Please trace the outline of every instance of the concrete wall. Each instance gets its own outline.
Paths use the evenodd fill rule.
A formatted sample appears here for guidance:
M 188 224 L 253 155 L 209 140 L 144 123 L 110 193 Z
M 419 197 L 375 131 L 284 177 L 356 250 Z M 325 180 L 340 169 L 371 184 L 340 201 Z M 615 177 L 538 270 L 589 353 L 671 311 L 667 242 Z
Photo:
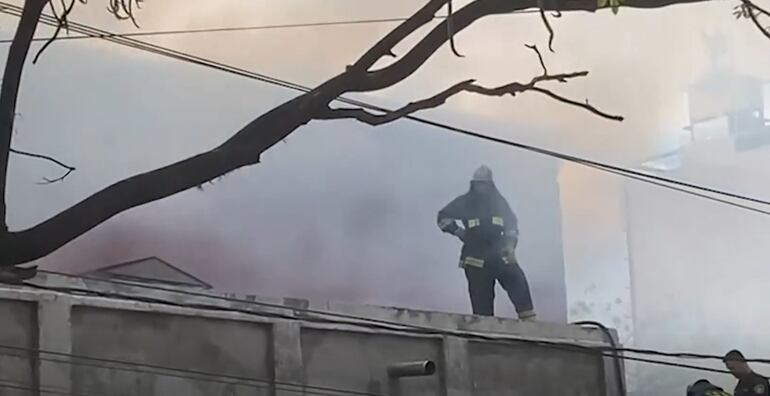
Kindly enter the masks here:
M 610 363 L 600 356 L 519 343 L 522 339 L 571 341 L 587 345 L 604 345 L 604 336 L 598 331 L 552 324 L 522 323 L 516 321 L 379 307 L 332 304 L 313 305 L 309 301 L 266 299 L 250 296 L 238 299 L 208 292 L 183 293 L 62 277 L 44 276 L 34 281 L 60 292 L 26 288 L 0 287 L 0 312 L 5 319 L 0 333 L 0 371 L 0 395 L 187 395 L 196 396 L 338 394 L 333 388 L 368 395 L 482 395 L 517 394 L 561 395 L 567 390 L 575 396 L 616 395 Z M 436 362 L 436 375 L 395 380 L 387 378 L 386 367 L 392 363 L 427 359 Z M 469 341 L 468 334 L 493 335 L 501 341 Z M 331 312 L 375 319 L 377 323 L 329 314 Z M 60 293 L 64 289 L 87 290 L 98 295 Z M 447 330 L 444 334 L 411 328 L 406 325 Z M 309 313 L 299 307 L 317 310 Z

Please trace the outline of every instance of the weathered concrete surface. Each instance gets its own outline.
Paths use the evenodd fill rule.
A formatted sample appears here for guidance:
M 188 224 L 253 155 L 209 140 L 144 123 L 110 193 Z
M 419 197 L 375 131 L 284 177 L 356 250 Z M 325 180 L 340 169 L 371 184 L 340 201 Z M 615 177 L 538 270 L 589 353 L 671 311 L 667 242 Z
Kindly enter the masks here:
M 484 396 L 499 395 L 504 388 L 508 394 L 523 395 L 550 395 L 569 394 L 575 396 L 588 396 L 603 395 L 605 391 L 603 372 L 596 369 L 602 367 L 602 358 L 571 352 L 528 346 L 514 346 L 477 342 L 469 342 L 469 348 L 471 375 L 473 383 L 473 395 Z
M 443 371 L 439 369 L 436 376 L 406 378 L 389 382 L 386 370 L 388 365 L 401 362 L 431 360 L 440 364 L 442 360 L 441 339 L 408 337 L 380 334 L 368 334 L 323 330 L 305 330 L 302 335 L 302 345 L 306 378 L 309 383 L 331 387 L 336 387 L 377 394 L 388 394 L 399 393 L 405 395 L 442 395 Z
M 73 335 L 72 349 L 74 354 L 214 373 L 210 378 L 190 373 L 176 373 L 187 377 L 202 378 L 198 380 L 170 376 L 166 374 L 153 374 L 158 370 L 141 368 L 142 372 L 134 372 L 132 365 L 114 365 L 110 368 L 97 368 L 80 365 L 73 366 L 73 391 L 85 393 L 153 395 L 182 394 L 193 396 L 223 395 L 230 387 L 236 394 L 265 395 L 270 393 L 269 382 L 273 376 L 270 362 L 270 327 L 253 323 L 132 311 L 75 307 L 72 317 Z M 248 386 L 235 384 L 242 381 L 217 375 L 262 379 L 265 383 Z
M 35 329 L 35 305 L 29 302 L 8 300 L 2 299 L 0 303 L 0 315 L 3 319 L 0 328 L 0 346 L 15 347 L 15 348 L 0 348 L 0 395 L 5 396 L 30 395 L 35 394 L 24 388 L 34 388 L 34 373 L 37 369 L 34 364 L 34 355 L 31 350 L 36 344 L 37 334 L 31 330 Z
M 540 346 L 522 346 L 528 340 L 575 342 L 584 345 L 607 345 L 601 332 L 569 326 L 389 308 L 328 303 L 320 304 L 301 300 L 222 295 L 211 292 L 148 289 L 137 285 L 116 285 L 101 281 L 49 276 L 35 281 L 49 285 L 109 293 L 109 298 L 8 287 L 0 289 L 0 312 L 14 324 L 0 329 L 0 344 L 41 345 L 41 349 L 64 353 L 65 362 L 31 365 L 29 358 L 0 362 L 16 378 L 74 394 L 137 395 L 277 395 L 331 393 L 317 386 L 376 395 L 446 395 L 450 396 L 508 394 L 563 395 L 566 391 L 576 395 L 615 396 L 614 387 L 608 390 L 607 363 L 603 358 Z M 434 376 L 389 380 L 385 368 L 395 362 L 432 359 L 439 368 Z M 509 345 L 477 340 L 477 335 L 492 336 Z M 74 354 L 71 365 L 66 362 L 67 352 Z M 434 330 L 430 334 L 410 326 Z M 199 372 L 214 373 L 205 378 Z

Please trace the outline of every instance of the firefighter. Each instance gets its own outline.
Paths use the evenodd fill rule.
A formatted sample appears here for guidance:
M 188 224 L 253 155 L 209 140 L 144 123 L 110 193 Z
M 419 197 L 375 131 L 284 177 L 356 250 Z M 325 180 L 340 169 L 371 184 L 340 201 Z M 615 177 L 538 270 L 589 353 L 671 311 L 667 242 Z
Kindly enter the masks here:
M 727 353 L 723 360 L 728 370 L 738 379 L 738 383 L 735 389 L 734 396 L 770 396 L 770 385 L 767 378 L 756 373 L 751 369 L 743 354 L 737 350 L 732 350 Z
M 722 389 L 712 384 L 707 380 L 701 379 L 688 386 L 686 396 L 732 396 L 726 392 Z
M 494 290 L 496 281 L 500 282 L 516 309 L 520 320 L 534 320 L 535 314 L 528 282 L 515 257 L 515 250 L 518 240 L 518 220 L 494 184 L 492 172 L 487 166 L 481 166 L 474 173 L 467 193 L 458 197 L 439 211 L 437 221 L 440 229 L 459 238 L 463 243 L 459 266 L 465 270 L 472 308 L 475 315 L 494 316 Z M 456 221 L 463 223 L 461 228 Z

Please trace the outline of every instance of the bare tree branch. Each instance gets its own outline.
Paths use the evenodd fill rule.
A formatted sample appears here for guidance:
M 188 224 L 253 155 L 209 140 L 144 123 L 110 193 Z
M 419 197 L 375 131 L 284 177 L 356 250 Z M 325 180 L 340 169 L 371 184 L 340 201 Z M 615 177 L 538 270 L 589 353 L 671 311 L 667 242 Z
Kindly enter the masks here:
M 412 74 L 444 44 L 448 41 L 446 19 L 432 30 L 406 54 L 392 64 L 377 70 L 370 71 L 364 80 L 355 80 L 356 84 L 352 85 L 346 92 L 368 92 L 388 88 L 403 80 Z M 509 14 L 516 11 L 534 8 L 538 7 L 538 0 L 479 0 L 471 2 L 461 9 L 453 13 L 452 22 L 453 30 L 456 35 L 476 21 L 487 16 Z M 546 11 L 596 11 L 598 6 L 597 0 L 564 0 L 552 5 L 546 5 Z M 622 5 L 627 8 L 658 8 L 678 4 L 684 4 L 705 1 L 703 0 L 625 0 Z
M 62 181 L 72 173 L 75 169 L 71 168 L 72 169 L 68 169 L 65 173 L 58 177 L 53 179 L 51 179 L 44 177 L 42 182 L 38 182 L 37 184 L 39 184 L 43 185 L 56 183 Z
M 328 109 L 319 114 L 315 119 L 327 120 L 347 118 L 353 118 L 371 125 L 380 125 L 394 121 L 421 110 L 437 107 L 445 103 L 447 99 L 463 91 L 470 91 L 475 80 L 467 80 L 456 84 L 449 88 L 429 98 L 408 104 L 400 109 L 380 115 L 370 113 L 363 109 Z
M 742 0 L 741 4 L 737 6 L 734 13 L 737 18 L 749 18 L 757 28 L 766 38 L 770 38 L 770 28 L 762 25 L 758 16 L 763 15 L 766 17 L 770 17 L 770 12 L 754 3 L 750 0 Z
M 68 165 L 57 159 L 47 155 L 29 152 L 11 148 L 9 152 L 19 155 L 43 160 L 51 162 L 67 170 L 75 170 L 75 168 L 69 165 Z
M 435 19 L 435 14 L 443 7 L 447 0 L 430 0 L 425 5 L 409 18 L 389 33 L 360 57 L 359 59 L 351 68 L 355 70 L 365 71 L 370 69 L 377 61 L 386 56 L 392 56 L 394 47 L 401 42 L 408 36 L 420 28 Z
M 53 34 L 38 51 L 33 60 L 33 64 L 37 62 L 43 53 L 58 37 L 62 29 L 62 28 L 67 29 L 68 23 L 67 24 L 68 17 L 74 7 L 76 0 L 72 0 L 68 6 L 62 1 L 63 10 L 61 17 L 57 12 L 53 0 L 49 0 L 49 5 L 53 16 L 58 20 L 58 24 Z
M 47 0 L 26 0 L 20 22 L 10 49 L 0 92 L 0 206 L 0 267 L 23 264 L 44 257 L 116 215 L 132 208 L 167 197 L 202 184 L 239 168 L 257 164 L 262 153 L 314 118 L 327 119 L 339 118 L 339 113 L 330 116 L 328 108 L 330 102 L 346 92 L 365 92 L 389 87 L 409 77 L 449 39 L 446 20 L 434 28 L 403 56 L 390 65 L 377 70 L 369 71 L 378 60 L 393 54 L 394 48 L 408 36 L 431 21 L 447 0 L 430 0 L 410 18 L 388 34 L 363 55 L 352 67 L 309 92 L 288 101 L 253 120 L 218 147 L 167 166 L 121 180 L 88 197 L 48 219 L 26 230 L 8 232 L 5 225 L 6 209 L 4 199 L 14 113 L 22 69 L 36 25 Z M 454 94 L 464 91 L 498 96 L 532 90 L 566 103 L 574 104 L 610 119 L 621 119 L 598 111 L 588 104 L 571 101 L 536 85 L 548 81 L 566 81 L 571 78 L 585 76 L 586 72 L 555 75 L 546 74 L 534 78 L 527 84 L 514 83 L 495 88 L 486 88 L 471 82 L 463 82 L 437 95 L 401 110 L 407 113 L 431 107 L 431 100 L 442 103 Z M 452 14 L 451 22 L 455 35 L 483 17 L 538 7 L 537 0 L 475 0 Z M 545 7 L 547 11 L 596 11 L 597 0 L 563 0 Z M 701 2 L 706 0 L 624 0 L 623 7 L 642 8 L 658 8 L 676 4 Z M 111 0 L 111 10 L 120 10 L 121 16 L 134 13 L 128 0 Z
M 579 107 L 584 109 L 599 116 L 610 120 L 619 121 L 624 121 L 624 116 L 614 115 L 604 112 L 589 104 L 587 100 L 584 102 L 580 102 L 570 99 L 566 98 L 546 89 L 538 87 L 532 87 L 531 90 L 537 92 L 542 93 L 560 102 Z
M 77 169 L 76 168 L 66 164 L 59 160 L 50 156 L 41 154 L 24 151 L 11 148 L 10 151 L 11 153 L 32 158 L 44 160 L 55 164 L 60 167 L 64 168 L 65 172 L 64 174 L 54 179 L 43 178 L 43 182 L 37 184 L 49 184 L 57 182 L 62 181 L 73 172 Z
M 119 20 L 130 20 L 135 27 L 140 28 L 135 18 L 134 11 L 134 7 L 135 5 L 138 9 L 143 1 L 144 0 L 110 0 L 107 8 L 109 12 L 115 16 Z
M 525 47 L 530 49 L 534 51 L 542 68 L 543 72 L 543 75 L 548 75 L 548 71 L 542 55 L 536 45 L 533 45 L 525 44 Z
M 260 154 L 279 142 L 295 130 L 311 120 L 311 115 L 320 103 L 327 104 L 334 98 L 314 91 L 288 101 L 250 122 L 223 144 L 211 150 L 158 169 L 136 175 L 115 183 L 94 194 L 43 222 L 25 230 L 7 233 L 4 237 L 0 237 L 0 267 L 27 263 L 43 257 L 121 212 L 195 187 L 240 168 L 259 163 Z
M 554 40 L 555 38 L 555 34 L 553 29 L 546 15 L 545 9 L 541 7 L 539 11 L 540 11 L 540 13 L 541 19 L 546 28 L 549 35 L 548 43 L 548 47 L 551 52 L 554 52 L 553 45 Z
M 468 80 L 458 83 L 434 96 L 426 99 L 411 103 L 397 110 L 381 114 L 374 114 L 362 108 L 346 108 L 328 109 L 314 118 L 323 120 L 352 119 L 374 126 L 378 126 L 395 121 L 420 111 L 435 108 L 442 105 L 451 97 L 461 92 L 467 92 L 490 96 L 500 96 L 509 95 L 514 96 L 521 92 L 532 91 L 542 93 L 564 103 L 582 108 L 604 118 L 616 121 L 622 121 L 624 117 L 606 113 L 588 104 L 565 98 L 547 89 L 535 86 L 541 82 L 550 81 L 565 82 L 573 78 L 586 76 L 588 72 L 579 72 L 535 77 L 528 83 L 521 83 L 515 82 L 498 87 L 492 88 L 485 87 L 475 84 L 475 80 Z
M 494 88 L 488 88 L 475 84 L 475 80 L 468 80 L 460 82 L 429 98 L 410 103 L 399 109 L 381 114 L 374 114 L 362 108 L 339 108 L 335 109 L 327 108 L 314 118 L 324 120 L 347 119 L 354 119 L 373 126 L 378 126 L 395 121 L 420 111 L 438 107 L 444 104 L 449 98 L 462 92 L 467 92 L 490 96 L 500 96 L 509 95 L 514 96 L 520 92 L 533 91 L 544 94 L 560 102 L 582 108 L 604 118 L 617 121 L 622 121 L 624 117 L 606 113 L 590 105 L 587 101 L 583 103 L 563 97 L 547 89 L 538 87 L 537 84 L 550 81 L 565 83 L 571 79 L 587 76 L 587 71 L 549 75 L 541 53 L 535 45 L 525 45 L 534 51 L 543 70 L 543 74 L 533 78 L 527 83 L 515 82 Z
M 14 122 L 19 89 L 24 65 L 39 19 L 47 0 L 27 0 L 25 4 L 13 41 L 10 47 L 0 89 L 0 241 L 3 234 L 7 232 L 6 214 L 7 210 L 5 199 L 7 183 L 7 174 L 11 143 L 14 127 Z
M 449 37 L 450 48 L 453 53 L 458 57 L 465 57 L 459 53 L 456 48 L 454 37 L 454 31 L 452 23 L 453 9 L 453 5 L 452 0 L 448 0 L 447 3 L 448 16 L 447 17 L 447 33 Z

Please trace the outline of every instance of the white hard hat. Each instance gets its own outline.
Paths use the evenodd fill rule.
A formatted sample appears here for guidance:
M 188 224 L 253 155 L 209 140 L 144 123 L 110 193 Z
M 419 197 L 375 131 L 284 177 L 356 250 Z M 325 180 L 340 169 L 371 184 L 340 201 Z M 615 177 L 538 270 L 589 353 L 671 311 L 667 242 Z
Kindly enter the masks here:
M 473 174 L 472 181 L 479 182 L 493 182 L 493 176 L 492 172 L 490 168 L 482 164 Z

